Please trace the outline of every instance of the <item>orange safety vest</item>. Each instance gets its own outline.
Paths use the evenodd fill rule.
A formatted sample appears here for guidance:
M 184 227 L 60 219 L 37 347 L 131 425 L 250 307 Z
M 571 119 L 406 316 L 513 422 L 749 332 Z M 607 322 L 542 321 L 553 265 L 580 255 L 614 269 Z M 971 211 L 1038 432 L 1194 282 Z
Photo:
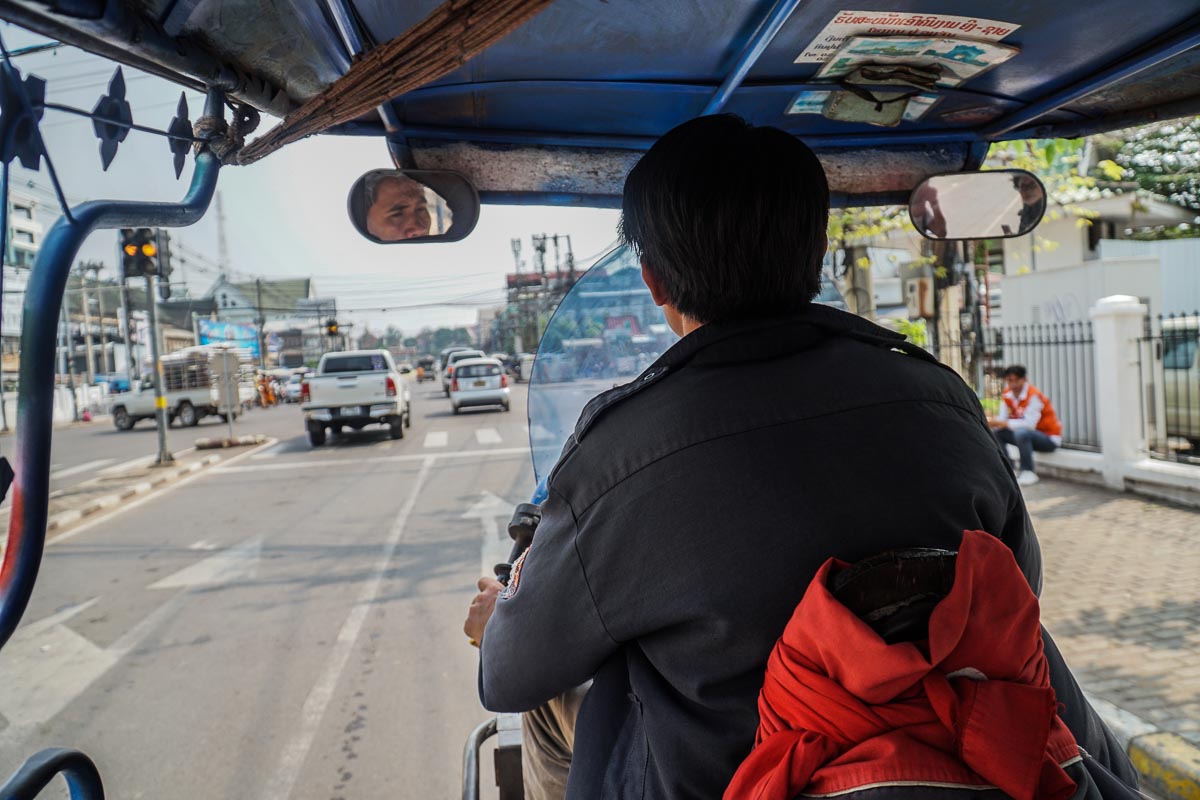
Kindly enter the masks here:
M 1024 398 L 1018 402 L 1011 391 L 1006 391 L 1003 395 L 1003 400 L 1008 408 L 1010 418 L 1023 420 L 1025 411 L 1031 399 L 1036 396 L 1042 401 L 1043 407 L 1040 419 L 1036 422 L 1036 430 L 1050 436 L 1061 436 L 1063 428 L 1049 399 L 1032 384 L 1026 383 L 1027 391 Z

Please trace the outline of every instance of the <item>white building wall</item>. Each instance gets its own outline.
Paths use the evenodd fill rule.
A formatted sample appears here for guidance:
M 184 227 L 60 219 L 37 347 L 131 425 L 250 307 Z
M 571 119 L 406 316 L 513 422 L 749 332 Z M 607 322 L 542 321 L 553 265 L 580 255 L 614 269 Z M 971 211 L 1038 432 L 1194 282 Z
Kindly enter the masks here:
M 1151 307 L 1151 314 L 1191 314 L 1200 309 L 1200 238 L 1164 241 L 1105 240 L 1101 242 L 1100 251 L 1103 257 L 1121 257 L 1143 255 L 1153 256 L 1160 260 L 1162 265 L 1162 292 L 1161 301 Z
M 1085 261 L 1087 236 L 1086 230 L 1078 227 L 1076 218 L 1071 215 L 1054 220 L 1046 219 L 1039 225 L 1034 234 L 1005 240 L 1004 250 L 1006 275 L 1017 275 L 1029 271 L 1039 272 L 1077 265 Z M 1035 237 L 1042 251 L 1034 253 Z
M 1004 276 L 1003 288 L 1002 326 L 1011 326 L 1086 321 L 1090 311 L 1101 298 L 1114 295 L 1126 295 L 1138 298 L 1154 309 L 1163 307 L 1164 292 L 1161 263 L 1157 257 L 1145 255 L 1128 258 L 1105 258 L 1077 266 Z

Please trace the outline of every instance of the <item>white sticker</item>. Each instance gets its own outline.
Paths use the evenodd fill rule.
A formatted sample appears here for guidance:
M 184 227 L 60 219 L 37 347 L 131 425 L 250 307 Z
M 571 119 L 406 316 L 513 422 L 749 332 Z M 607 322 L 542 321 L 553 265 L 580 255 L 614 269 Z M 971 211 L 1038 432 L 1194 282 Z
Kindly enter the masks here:
M 796 59 L 794 63 L 822 63 L 828 61 L 843 45 L 849 36 L 922 36 L 947 37 L 985 41 L 999 41 L 1020 28 L 1016 24 L 972 17 L 932 14 L 901 13 L 888 11 L 842 11 L 816 36 Z
M 921 94 L 909 99 L 906 109 L 903 116 L 903 121 L 914 121 L 918 120 L 934 105 L 941 99 L 940 96 L 931 94 Z
M 790 115 L 803 114 L 823 114 L 825 104 L 832 92 L 826 91 L 801 91 L 794 99 L 785 113 Z

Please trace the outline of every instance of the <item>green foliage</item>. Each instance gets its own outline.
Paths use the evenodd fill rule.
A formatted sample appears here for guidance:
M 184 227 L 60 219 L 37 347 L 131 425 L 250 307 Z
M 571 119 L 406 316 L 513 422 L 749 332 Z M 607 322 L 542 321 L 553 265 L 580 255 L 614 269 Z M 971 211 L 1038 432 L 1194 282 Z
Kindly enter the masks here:
M 916 320 L 897 320 L 893 323 L 896 331 L 902 334 L 912 343 L 918 346 L 925 347 L 928 343 L 928 332 L 926 322 L 923 318 Z
M 1122 176 L 1113 180 L 1132 180 L 1141 188 L 1165 197 L 1178 204 L 1200 211 L 1200 117 L 1196 117 L 1123 131 L 1114 136 L 1117 146 L 1114 162 L 1122 168 Z

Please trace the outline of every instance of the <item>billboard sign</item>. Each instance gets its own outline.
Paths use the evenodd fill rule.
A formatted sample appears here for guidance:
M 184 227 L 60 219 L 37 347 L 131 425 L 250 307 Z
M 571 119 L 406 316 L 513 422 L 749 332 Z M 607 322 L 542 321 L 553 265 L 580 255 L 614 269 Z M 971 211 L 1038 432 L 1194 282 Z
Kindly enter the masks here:
M 229 342 L 248 351 L 252 357 L 256 359 L 260 358 L 257 329 L 252 325 L 215 321 L 204 319 L 197 320 L 199 340 L 200 345 L 216 343 Z

